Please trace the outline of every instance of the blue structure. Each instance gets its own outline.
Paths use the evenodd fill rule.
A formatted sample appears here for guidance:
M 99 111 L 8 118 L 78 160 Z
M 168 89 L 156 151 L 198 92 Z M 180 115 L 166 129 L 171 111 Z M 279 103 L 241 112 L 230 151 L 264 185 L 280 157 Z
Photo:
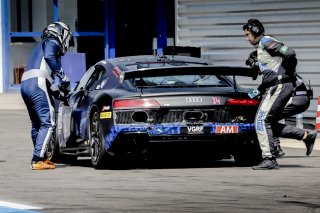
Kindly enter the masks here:
M 8 0 L 1 0 L 1 6 L 2 44 L 2 58 L 3 62 L 2 66 L 3 78 L 3 91 L 0 87 L 0 92 L 6 92 L 9 86 L 9 49 L 10 37 L 40 37 L 43 32 L 9 32 L 8 21 Z M 114 2 L 116 0 L 104 0 L 104 32 L 75 32 L 72 34 L 76 37 L 85 36 L 104 36 L 104 54 L 105 58 L 112 58 L 116 57 L 115 39 Z M 167 26 L 166 21 L 167 15 L 166 8 L 167 0 L 157 0 L 157 52 L 160 56 L 163 51 L 163 47 L 167 46 L 167 32 L 166 28 Z M 58 0 L 53 0 L 53 21 L 59 21 L 59 9 Z

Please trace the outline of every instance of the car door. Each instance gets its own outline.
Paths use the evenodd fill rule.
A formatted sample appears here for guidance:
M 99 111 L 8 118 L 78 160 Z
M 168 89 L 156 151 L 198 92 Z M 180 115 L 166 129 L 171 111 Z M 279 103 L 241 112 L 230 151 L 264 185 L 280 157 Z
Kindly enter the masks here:
M 101 80 L 102 82 L 101 76 L 106 72 L 104 67 L 100 66 L 96 66 L 93 72 L 90 76 L 84 87 L 79 89 L 79 95 L 75 99 L 71 108 L 72 112 L 71 111 L 73 120 L 71 120 L 71 125 L 74 127 L 73 132 L 76 137 L 76 141 L 82 141 L 88 139 L 88 133 L 87 129 L 89 120 L 89 116 L 90 108 L 93 103 L 95 96 L 100 92 L 101 86 Z
M 87 93 L 86 86 L 92 77 L 96 70 L 94 66 L 91 66 L 86 72 L 77 85 L 75 89 L 71 92 L 70 97 L 68 103 L 68 105 L 66 105 L 61 102 L 59 106 L 58 119 L 59 142 L 59 147 L 66 147 L 66 144 L 68 140 L 72 140 L 76 139 L 76 133 L 74 123 L 74 116 L 78 116 L 73 114 L 74 109 L 78 107 L 77 106 L 79 102 L 83 97 L 87 95 Z M 69 137 L 74 136 L 74 139 Z

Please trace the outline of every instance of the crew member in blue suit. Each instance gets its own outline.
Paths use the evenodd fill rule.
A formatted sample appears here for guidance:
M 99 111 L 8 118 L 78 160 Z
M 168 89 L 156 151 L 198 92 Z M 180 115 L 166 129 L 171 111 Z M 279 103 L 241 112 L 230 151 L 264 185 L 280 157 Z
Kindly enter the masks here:
M 56 22 L 49 24 L 43 31 L 42 40 L 34 49 L 30 57 L 25 71 L 22 77 L 21 86 L 21 94 L 28 110 L 32 126 L 31 135 L 34 146 L 33 156 L 31 162 L 31 168 L 34 170 L 53 169 L 55 168 L 55 164 L 48 160 L 45 155 L 47 146 L 51 138 L 55 124 L 54 99 L 64 100 L 67 96 L 70 90 L 70 82 L 68 78 L 65 74 L 61 66 L 61 57 L 66 53 L 70 46 L 74 46 L 73 36 L 69 26 L 62 22 Z
M 316 131 L 312 131 L 308 132 L 289 125 L 282 125 L 278 123 L 286 105 L 292 96 L 296 81 L 295 74 L 297 62 L 295 51 L 277 40 L 273 37 L 265 34 L 264 27 L 260 21 L 256 19 L 249 19 L 247 23 L 243 27 L 246 38 L 257 50 L 251 54 L 246 62 L 249 66 L 253 60 L 249 60 L 254 56 L 251 55 L 256 55 L 259 71 L 262 76 L 262 82 L 258 89 L 263 96 L 262 100 L 258 109 L 255 120 L 255 126 L 257 135 L 263 158 L 262 162 L 257 165 L 252 167 L 254 170 L 273 169 L 278 169 L 279 167 L 274 154 L 275 152 L 276 137 L 285 136 L 304 141 L 307 149 L 307 155 L 311 154 L 316 137 Z

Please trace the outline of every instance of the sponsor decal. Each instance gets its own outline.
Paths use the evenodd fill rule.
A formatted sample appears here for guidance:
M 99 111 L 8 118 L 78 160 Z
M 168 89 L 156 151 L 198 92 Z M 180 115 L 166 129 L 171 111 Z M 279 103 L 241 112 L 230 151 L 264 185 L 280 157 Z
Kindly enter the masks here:
M 110 106 L 103 106 L 102 109 L 102 111 L 105 111 L 110 110 Z
M 203 130 L 204 130 L 203 126 L 187 126 L 187 130 L 188 134 L 203 134 Z
M 270 49 L 274 47 L 277 43 L 278 42 L 270 42 L 267 44 L 267 48 Z
M 117 79 L 119 77 L 117 73 L 116 74 L 115 70 L 112 70 L 112 72 L 115 76 Z
M 201 103 L 203 101 L 201 97 L 188 97 L 184 99 L 186 100 L 185 101 L 188 103 Z
M 109 78 L 104 79 L 101 83 L 101 88 L 103 88 L 107 82 L 108 82 Z
M 216 125 L 215 132 L 217 134 L 234 134 L 239 132 L 238 126 L 230 125 L 218 125 L 217 127 Z
M 257 117 L 256 129 L 257 128 L 256 130 L 259 131 L 264 131 L 264 116 L 266 112 L 264 111 L 259 111 Z
M 110 119 L 112 116 L 112 112 L 108 111 L 110 112 L 101 112 L 100 115 L 100 119 Z
M 116 76 L 114 77 L 119 78 L 120 75 L 122 74 L 120 69 L 116 66 L 115 66 L 112 71 L 112 73 Z
M 285 55 L 287 53 L 288 47 L 286 46 L 282 46 L 279 51 L 281 54 Z
M 305 91 L 296 91 L 296 95 L 307 95 L 307 92 Z
M 212 97 L 212 101 L 213 105 L 220 105 L 221 104 L 220 97 Z

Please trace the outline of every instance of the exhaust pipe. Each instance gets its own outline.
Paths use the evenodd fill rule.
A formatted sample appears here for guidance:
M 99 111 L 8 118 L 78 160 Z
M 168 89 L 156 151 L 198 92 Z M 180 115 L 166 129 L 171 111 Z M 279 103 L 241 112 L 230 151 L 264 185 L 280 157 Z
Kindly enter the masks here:
M 132 117 L 131 115 L 133 121 L 137 123 L 146 123 L 148 120 L 148 113 L 147 113 L 144 111 L 136 111 L 132 113 Z
M 184 119 L 189 121 L 204 120 L 206 118 L 206 114 L 200 111 L 187 111 L 183 113 L 183 117 Z

